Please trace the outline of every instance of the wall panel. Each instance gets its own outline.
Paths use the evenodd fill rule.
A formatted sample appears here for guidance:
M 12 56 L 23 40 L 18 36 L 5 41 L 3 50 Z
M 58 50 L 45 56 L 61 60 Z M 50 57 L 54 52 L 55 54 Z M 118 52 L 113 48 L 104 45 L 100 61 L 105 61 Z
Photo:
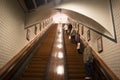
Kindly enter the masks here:
M 18 0 L 0 0 L 0 68 L 1 68 L 14 56 L 20 51 L 27 42 L 25 38 L 24 21 L 25 23 L 25 15 L 23 11 L 19 5 L 17 1 Z
M 19 5 L 17 1 L 18 0 L 0 0 L 0 69 L 10 61 L 14 56 L 18 54 L 18 52 L 22 49 L 32 40 L 38 35 L 40 34 L 42 35 L 48 28 L 51 24 L 50 21 L 48 25 L 46 25 L 47 27 L 41 29 L 41 30 L 40 32 L 39 27 L 41 25 L 37 24 L 36 27 L 37 25 L 37 32 L 36 36 L 34 32 L 35 30 L 35 25 L 34 25 L 30 27 L 29 26 L 30 32 L 30 38 L 29 42 L 26 38 L 26 35 L 27 29 L 25 29 L 25 16 L 26 16 L 24 12 L 20 6 Z
M 113 14 L 115 15 L 113 15 L 115 20 L 113 21 L 115 21 L 115 25 L 117 38 L 117 43 L 114 42 L 102 36 L 103 42 L 103 52 L 99 53 L 98 54 L 108 66 L 119 78 L 120 80 L 120 8 L 119 3 L 120 5 L 120 0 L 112 0 L 113 10 Z M 91 41 L 90 39 L 89 44 L 93 47 L 96 52 L 98 52 L 97 49 L 97 40 L 101 35 L 98 34 L 92 31 L 91 32 Z M 88 28 L 85 27 L 84 30 L 84 35 L 83 35 L 86 40 L 87 38 L 87 32 Z

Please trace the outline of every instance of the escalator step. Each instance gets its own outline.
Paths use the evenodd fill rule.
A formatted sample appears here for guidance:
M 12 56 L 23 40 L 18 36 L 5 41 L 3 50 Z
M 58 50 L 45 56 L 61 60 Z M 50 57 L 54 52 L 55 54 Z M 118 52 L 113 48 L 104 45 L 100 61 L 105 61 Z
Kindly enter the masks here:
M 67 37 L 65 33 L 64 36 L 65 34 L 64 38 L 65 44 L 66 54 L 66 58 L 67 70 L 68 80 L 86 80 L 84 79 L 85 77 L 85 70 L 83 61 L 83 57 L 82 54 L 78 54 L 77 50 L 76 49 L 76 45 L 71 43 L 72 42 L 68 39 L 68 35 Z
M 27 66 L 24 72 L 20 77 L 19 80 L 43 80 L 44 75 L 45 73 L 49 58 L 50 52 L 51 52 L 52 44 L 54 40 L 55 35 L 57 27 L 54 25 L 55 26 L 51 28 L 51 29 L 46 36 L 39 47 L 38 48 L 30 61 Z M 49 38 L 49 42 L 48 40 Z M 49 35 L 50 34 L 52 35 Z
M 32 69 L 28 69 L 24 72 L 31 72 L 29 73 L 34 72 L 44 72 L 44 71 L 43 67 L 42 69 L 38 68 L 39 69 L 35 68 L 30 68 Z
M 43 80 L 43 78 L 42 78 L 38 77 L 40 78 L 32 77 L 22 77 L 18 80 Z
M 68 77 L 74 79 L 84 78 L 85 76 L 85 74 L 69 74 L 68 72 Z
M 31 72 L 33 73 L 27 72 L 25 73 L 21 76 L 26 77 L 26 76 L 29 77 L 39 77 L 45 75 L 43 73 L 37 72 L 33 72 L 35 73 Z

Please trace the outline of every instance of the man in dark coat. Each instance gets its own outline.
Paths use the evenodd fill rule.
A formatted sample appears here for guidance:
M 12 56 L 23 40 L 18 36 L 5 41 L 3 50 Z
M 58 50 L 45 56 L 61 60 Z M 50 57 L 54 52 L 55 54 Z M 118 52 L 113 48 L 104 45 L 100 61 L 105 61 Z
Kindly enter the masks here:
M 72 28 L 72 24 L 69 23 L 68 25 L 69 35 L 71 32 Z

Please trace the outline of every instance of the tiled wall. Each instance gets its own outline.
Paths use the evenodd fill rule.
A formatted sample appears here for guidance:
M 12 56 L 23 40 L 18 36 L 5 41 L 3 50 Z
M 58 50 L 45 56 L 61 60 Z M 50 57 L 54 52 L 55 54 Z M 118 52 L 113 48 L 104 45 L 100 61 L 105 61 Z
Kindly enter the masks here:
M 120 0 L 112 0 L 113 10 L 114 17 L 115 21 L 115 25 L 117 38 L 117 43 L 115 43 L 105 38 L 103 38 L 104 49 L 103 53 L 100 54 L 101 56 L 107 64 L 114 72 L 116 75 L 117 73 L 117 75 L 120 79 L 120 7 L 119 3 L 120 5 Z
M 25 15 L 21 8 L 20 7 L 17 1 L 18 0 L 0 0 L 0 68 L 2 68 L 2 66 L 6 64 L 14 55 L 19 52 L 27 42 L 25 38 L 25 32 L 24 27 Z
M 20 7 L 17 1 L 18 0 L 0 0 L 0 68 L 1 68 L 21 50 L 28 42 L 26 39 L 26 29 L 24 29 L 24 27 L 25 15 L 23 11 Z M 108 39 L 104 37 L 102 37 L 103 41 L 103 52 L 97 54 L 105 61 L 105 62 L 116 75 L 120 78 L 120 8 L 119 3 L 120 5 L 120 0 L 112 0 L 113 8 L 113 12 L 115 20 L 116 31 L 117 39 L 117 43 L 113 42 Z M 91 40 L 89 42 L 90 44 L 95 50 L 97 53 L 97 40 L 101 35 L 98 34 L 92 31 L 90 31 L 91 33 Z M 31 36 L 30 40 L 32 40 L 36 35 L 34 33 L 34 27 L 32 27 L 30 28 L 31 34 Z M 86 34 L 88 29 L 86 28 L 84 28 L 84 35 L 83 35 L 86 40 L 87 38 L 87 34 Z M 38 33 L 40 32 L 38 29 Z M 38 26 L 39 28 L 39 25 Z
M 120 8 L 119 3 L 120 5 L 120 0 L 112 0 L 113 10 L 114 17 L 115 21 L 115 25 L 117 38 L 117 43 L 114 42 L 109 40 L 109 39 L 106 38 L 102 36 L 103 44 L 103 52 L 99 53 L 98 52 L 97 44 L 97 40 L 101 35 L 98 34 L 91 30 L 90 29 L 91 41 L 90 39 L 89 43 L 98 54 L 108 66 L 119 78 L 120 80 Z M 83 36 L 87 41 L 87 32 L 88 28 L 84 27 L 84 32 Z M 81 25 L 80 27 L 80 32 L 81 30 Z
M 36 27 L 37 25 L 37 32 L 36 36 L 34 33 L 35 29 L 35 24 L 34 26 L 32 26 L 28 29 L 30 29 L 30 41 L 26 40 L 26 35 L 27 29 L 25 29 L 25 24 L 24 26 L 25 19 L 25 15 L 22 9 L 19 5 L 17 1 L 18 0 L 0 0 L 0 69 L 10 60 L 16 55 L 17 55 L 18 52 L 33 39 L 39 34 L 42 35 L 48 28 L 51 24 L 50 21 L 49 23 L 45 28 L 45 24 L 43 29 L 43 25 L 41 25 L 42 27 L 40 32 L 39 28 L 40 24 L 37 24 Z M 49 21 L 49 19 L 45 19 L 47 20 Z

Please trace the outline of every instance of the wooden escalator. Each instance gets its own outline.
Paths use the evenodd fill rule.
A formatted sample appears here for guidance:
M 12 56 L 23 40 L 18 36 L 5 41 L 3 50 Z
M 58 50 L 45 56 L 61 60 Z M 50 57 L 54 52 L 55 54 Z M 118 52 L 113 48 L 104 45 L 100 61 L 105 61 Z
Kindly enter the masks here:
M 83 60 L 83 55 L 78 53 L 76 47 L 76 45 L 72 43 L 71 42 L 66 34 L 64 33 L 65 48 L 65 51 L 66 55 L 65 53 L 66 57 L 66 63 L 67 67 L 66 65 L 67 71 L 67 79 L 70 80 L 86 80 L 84 79 L 85 77 L 85 70 Z
M 44 80 L 44 78 L 46 74 L 45 74 L 49 60 L 51 51 L 53 44 L 56 32 L 57 26 L 58 25 L 54 25 L 50 31 L 48 33 L 44 39 L 39 47 L 36 51 L 34 55 L 30 61 L 26 68 L 18 80 Z M 84 79 L 85 77 L 85 71 L 84 67 L 83 58 L 82 54 L 78 54 L 77 50 L 76 49 L 76 45 L 71 43 L 66 34 L 64 34 L 65 51 L 66 65 L 67 80 L 86 80 Z
M 48 32 L 44 39 L 39 47 L 36 51 L 34 55 L 30 61 L 26 68 L 20 77 L 19 80 L 43 80 L 43 78 L 44 78 L 47 67 L 47 65 L 48 63 L 51 50 L 54 40 L 56 32 L 57 26 L 58 25 L 53 25 L 55 26 L 52 26 L 51 30 Z

